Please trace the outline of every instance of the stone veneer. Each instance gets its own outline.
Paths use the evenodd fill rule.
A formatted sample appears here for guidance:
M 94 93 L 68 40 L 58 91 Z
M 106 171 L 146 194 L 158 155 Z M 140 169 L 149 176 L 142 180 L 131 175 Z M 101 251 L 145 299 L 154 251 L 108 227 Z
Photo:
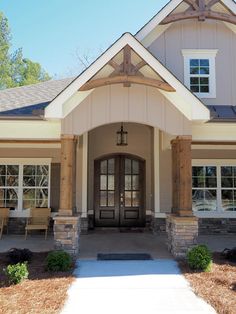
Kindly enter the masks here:
M 168 248 L 169 250 L 175 258 L 184 258 L 189 248 L 190 248 L 197 244 L 198 230 L 198 218 L 194 217 L 183 217 L 176 215 L 168 215 L 166 220 L 167 226 L 166 225 L 167 230 L 168 240 Z
M 80 217 L 78 216 L 58 216 L 54 217 L 54 235 L 55 249 L 58 250 L 63 250 L 67 252 L 75 259 L 77 258 L 79 251 L 79 245 L 80 223 Z

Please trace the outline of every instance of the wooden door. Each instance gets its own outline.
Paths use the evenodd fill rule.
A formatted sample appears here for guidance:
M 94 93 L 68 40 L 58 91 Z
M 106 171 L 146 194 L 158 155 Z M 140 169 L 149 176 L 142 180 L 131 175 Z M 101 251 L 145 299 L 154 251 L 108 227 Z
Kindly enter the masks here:
M 108 227 L 140 227 L 145 225 L 144 204 L 144 179 L 145 165 L 144 161 L 129 155 L 114 155 L 95 161 L 95 194 L 94 198 L 95 216 L 95 226 Z

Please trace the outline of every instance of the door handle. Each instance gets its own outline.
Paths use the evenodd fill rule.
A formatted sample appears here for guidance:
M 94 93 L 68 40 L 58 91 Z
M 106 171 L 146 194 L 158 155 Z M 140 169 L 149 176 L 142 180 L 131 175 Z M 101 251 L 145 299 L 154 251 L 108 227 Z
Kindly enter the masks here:
M 123 193 L 121 193 L 120 196 L 120 205 L 123 206 L 124 198 Z

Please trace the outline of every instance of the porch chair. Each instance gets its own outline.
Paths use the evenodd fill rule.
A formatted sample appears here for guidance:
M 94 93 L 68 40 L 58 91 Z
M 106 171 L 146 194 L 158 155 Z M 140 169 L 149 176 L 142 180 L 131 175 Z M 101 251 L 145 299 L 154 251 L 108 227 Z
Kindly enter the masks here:
M 7 227 L 7 234 L 8 232 L 8 224 L 9 212 L 9 208 L 0 208 L 0 240 L 2 237 L 2 235 L 4 227 Z
M 28 218 L 27 219 L 25 230 L 25 240 L 27 239 L 28 231 L 31 230 L 45 230 L 45 240 L 47 239 L 47 235 L 49 223 L 50 218 L 51 208 L 32 208 L 30 211 L 30 217 Z

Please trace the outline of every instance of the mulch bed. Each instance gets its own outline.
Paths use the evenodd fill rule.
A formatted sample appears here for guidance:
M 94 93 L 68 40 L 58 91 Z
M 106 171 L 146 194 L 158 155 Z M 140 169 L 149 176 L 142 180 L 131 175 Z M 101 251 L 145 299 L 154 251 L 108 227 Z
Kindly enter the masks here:
M 191 271 L 186 263 L 180 261 L 180 267 L 186 278 L 190 283 L 195 293 L 201 297 L 214 307 L 217 313 L 222 314 L 236 314 L 236 263 L 231 263 L 226 260 L 218 253 L 214 253 L 213 258 L 213 264 L 212 271 L 208 273 L 200 272 L 195 272 Z
M 10 286 L 4 273 L 3 268 L 7 266 L 6 254 L 2 253 L 0 255 L 0 314 L 38 314 L 36 313 L 44 314 L 49 314 L 59 313 L 65 302 L 67 295 L 67 291 L 73 280 L 72 270 L 65 272 L 52 273 L 45 271 L 45 259 L 48 253 L 34 253 L 32 260 L 28 265 L 29 273 L 29 279 L 17 285 Z

